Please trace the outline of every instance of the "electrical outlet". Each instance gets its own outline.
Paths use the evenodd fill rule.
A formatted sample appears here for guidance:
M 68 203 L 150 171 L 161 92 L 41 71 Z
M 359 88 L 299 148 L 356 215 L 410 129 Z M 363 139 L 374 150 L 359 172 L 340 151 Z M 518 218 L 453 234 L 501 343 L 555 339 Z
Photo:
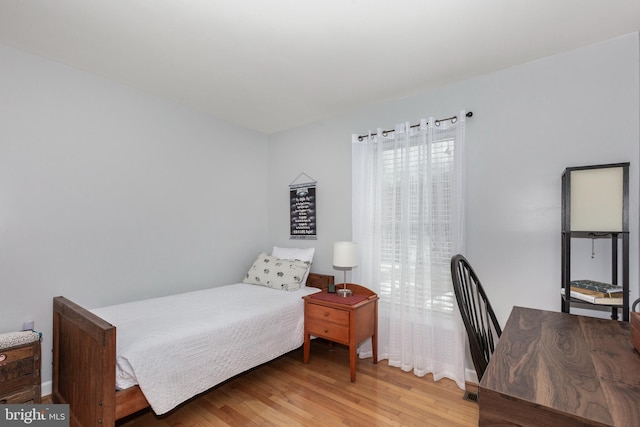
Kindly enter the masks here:
M 29 320 L 31 321 L 25 321 L 23 324 L 23 330 L 25 331 L 30 330 L 34 330 L 34 320 Z

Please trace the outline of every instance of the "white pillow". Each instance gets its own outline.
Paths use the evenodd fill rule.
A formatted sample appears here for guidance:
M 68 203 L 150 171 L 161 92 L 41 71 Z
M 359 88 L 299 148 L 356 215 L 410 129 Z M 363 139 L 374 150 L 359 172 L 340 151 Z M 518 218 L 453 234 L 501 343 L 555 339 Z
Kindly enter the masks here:
M 300 284 L 305 273 L 309 267 L 309 261 L 304 261 L 280 259 L 262 252 L 258 256 L 256 260 L 248 271 L 242 283 L 259 285 L 281 290 L 294 291 L 300 289 Z
M 304 287 L 306 284 L 314 254 L 316 248 L 285 248 L 274 246 L 272 252 L 272 256 L 282 259 L 294 260 L 307 261 L 309 262 L 309 268 L 305 274 L 299 287 Z

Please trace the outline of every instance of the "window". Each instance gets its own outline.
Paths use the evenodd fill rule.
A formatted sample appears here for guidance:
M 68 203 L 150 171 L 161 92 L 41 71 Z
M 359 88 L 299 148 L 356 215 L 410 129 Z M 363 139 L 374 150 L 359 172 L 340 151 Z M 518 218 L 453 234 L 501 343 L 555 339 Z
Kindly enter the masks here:
M 353 271 L 353 280 L 370 287 L 379 294 L 379 356 L 388 358 L 391 365 L 414 370 L 418 376 L 431 371 L 435 378 L 445 375 L 464 387 L 464 333 L 451 282 L 450 261 L 453 255 L 463 251 L 463 154 L 464 120 L 432 126 L 423 120 L 418 128 L 400 124 L 389 136 L 377 131 L 377 136 L 361 141 L 354 137 L 352 147 L 353 179 L 353 240 L 359 243 L 360 265 Z

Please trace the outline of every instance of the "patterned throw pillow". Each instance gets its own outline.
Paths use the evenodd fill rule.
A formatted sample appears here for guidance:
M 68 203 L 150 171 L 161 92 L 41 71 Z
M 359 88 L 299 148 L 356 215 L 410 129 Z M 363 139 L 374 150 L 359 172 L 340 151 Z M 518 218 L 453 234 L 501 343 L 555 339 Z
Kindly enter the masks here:
M 307 261 L 309 262 L 309 266 L 311 266 L 313 259 L 315 248 L 288 248 L 278 247 L 274 246 L 271 255 L 283 259 L 292 260 Z M 305 287 L 307 279 L 310 272 L 310 268 L 308 268 L 303 278 L 301 283 L 301 287 Z
M 250 284 L 259 285 L 281 290 L 294 291 L 299 289 L 302 279 L 310 265 L 309 261 L 289 260 L 280 259 L 262 252 L 258 256 L 256 260 L 245 276 L 243 283 Z

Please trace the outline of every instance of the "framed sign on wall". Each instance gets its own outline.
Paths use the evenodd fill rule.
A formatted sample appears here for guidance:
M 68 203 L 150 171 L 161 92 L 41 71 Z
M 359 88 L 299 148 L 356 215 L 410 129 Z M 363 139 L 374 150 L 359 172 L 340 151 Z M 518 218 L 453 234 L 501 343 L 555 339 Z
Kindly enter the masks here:
M 316 202 L 316 181 L 302 172 L 289 186 L 290 220 L 290 239 L 317 239 Z

